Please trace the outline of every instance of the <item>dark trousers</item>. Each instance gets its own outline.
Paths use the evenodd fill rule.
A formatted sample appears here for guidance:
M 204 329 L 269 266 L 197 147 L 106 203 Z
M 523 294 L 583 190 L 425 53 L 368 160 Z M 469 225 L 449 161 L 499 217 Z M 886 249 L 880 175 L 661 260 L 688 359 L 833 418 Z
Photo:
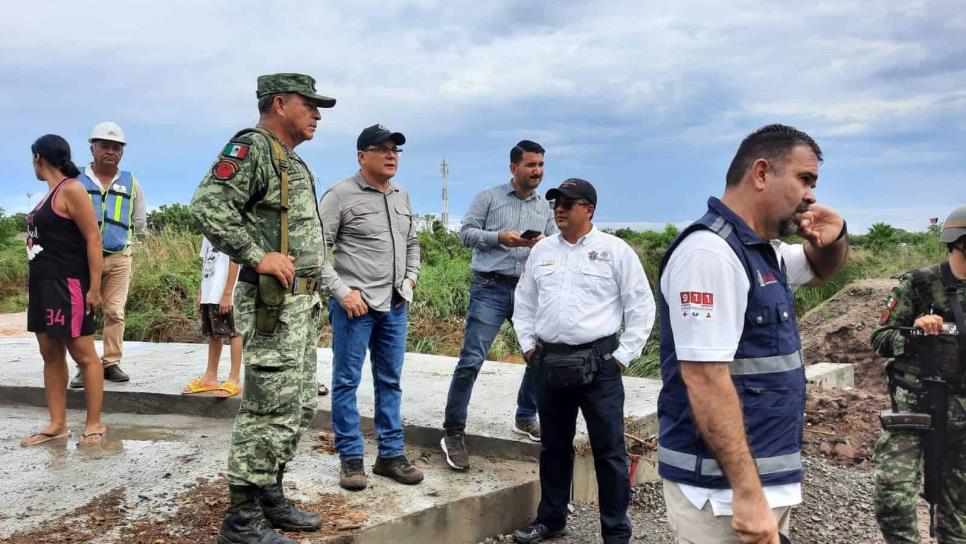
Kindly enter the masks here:
M 569 388 L 548 388 L 539 371 L 535 372 L 538 392 L 538 406 L 541 425 L 541 442 L 540 467 L 541 497 L 536 520 L 554 531 L 565 526 L 573 472 L 574 454 L 573 444 L 578 408 L 582 412 L 588 428 L 598 486 L 602 536 L 605 544 L 627 544 L 631 535 L 631 527 L 626 512 L 630 501 L 629 474 L 625 447 L 623 414 L 624 396 L 620 365 L 613 359 L 601 362 L 592 382 L 585 386 Z

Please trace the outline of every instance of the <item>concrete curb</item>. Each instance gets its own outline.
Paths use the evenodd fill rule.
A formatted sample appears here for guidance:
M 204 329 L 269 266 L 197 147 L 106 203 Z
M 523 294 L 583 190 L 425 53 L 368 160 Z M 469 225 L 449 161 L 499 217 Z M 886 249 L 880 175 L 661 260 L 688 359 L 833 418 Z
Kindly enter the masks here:
M 365 529 L 354 535 L 351 540 L 339 540 L 335 542 L 351 542 L 355 544 L 425 544 L 426 536 L 431 534 L 434 541 L 450 543 L 473 543 L 492 536 L 506 534 L 529 523 L 534 519 L 540 496 L 539 481 L 535 480 L 486 494 L 445 503 Z

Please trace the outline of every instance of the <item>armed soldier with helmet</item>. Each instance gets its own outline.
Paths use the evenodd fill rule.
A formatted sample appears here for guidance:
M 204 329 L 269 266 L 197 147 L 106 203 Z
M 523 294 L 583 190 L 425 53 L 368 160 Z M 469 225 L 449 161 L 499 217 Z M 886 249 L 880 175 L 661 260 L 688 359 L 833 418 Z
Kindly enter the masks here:
M 951 212 L 939 236 L 949 252 L 947 261 L 904 274 L 888 299 L 878 327 L 872 335 L 872 343 L 878 354 L 888 358 L 887 367 L 892 410 L 883 413 L 882 420 L 885 429 L 875 447 L 875 513 L 886 542 L 890 544 L 919 543 L 916 513 L 917 493 L 925 471 L 924 497 L 930 503 L 932 514 L 931 531 L 940 543 L 966 543 L 966 339 L 963 310 L 966 305 L 966 205 Z

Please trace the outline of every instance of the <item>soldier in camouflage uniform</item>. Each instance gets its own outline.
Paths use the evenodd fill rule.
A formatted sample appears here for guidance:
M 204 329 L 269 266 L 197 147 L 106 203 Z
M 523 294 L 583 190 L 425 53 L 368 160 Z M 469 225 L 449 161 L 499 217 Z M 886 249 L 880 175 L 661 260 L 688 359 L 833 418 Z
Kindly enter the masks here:
M 240 131 L 228 142 L 201 183 L 189 207 L 212 245 L 242 265 L 234 297 L 235 324 L 243 337 L 245 370 L 244 392 L 232 435 L 228 472 L 231 503 L 218 536 L 221 544 L 288 544 L 292 542 L 272 529 L 311 531 L 320 528 L 320 516 L 299 510 L 284 496 L 281 483 L 286 464 L 293 458 L 300 438 L 314 419 L 317 403 L 316 380 L 316 352 L 323 292 L 334 278 L 330 260 L 326 256 L 323 229 L 317 210 L 313 175 L 304 161 L 292 149 L 313 136 L 320 116 L 319 108 L 332 108 L 336 100 L 316 94 L 314 78 L 299 74 L 276 74 L 258 77 L 257 93 L 260 116 L 258 127 Z M 281 298 L 273 335 L 257 330 L 258 299 L 267 301 L 273 277 L 277 280 L 275 296 Z M 288 192 L 288 255 L 281 254 L 281 178 L 286 171 Z
M 908 352 L 906 340 L 897 330 L 902 326 L 919 327 L 930 333 L 938 333 L 955 320 L 940 274 L 940 264 L 906 273 L 887 301 L 878 327 L 872 335 L 872 343 L 878 354 L 887 358 L 890 371 L 914 383 L 918 381 L 919 360 Z M 922 435 L 918 432 L 885 430 L 875 446 L 875 510 L 877 519 L 886 542 L 890 544 L 911 544 L 920 542 L 916 513 L 916 503 L 922 477 L 923 464 Z M 940 369 L 950 388 L 942 498 L 938 506 L 937 534 L 940 544 L 966 544 L 966 361 L 959 349 L 956 335 L 939 336 L 938 354 Z M 949 263 L 956 280 L 957 296 L 962 306 L 966 307 L 966 205 L 954 211 L 944 225 L 940 238 L 949 248 Z M 916 395 L 902 388 L 895 388 L 895 401 L 897 410 L 918 411 Z

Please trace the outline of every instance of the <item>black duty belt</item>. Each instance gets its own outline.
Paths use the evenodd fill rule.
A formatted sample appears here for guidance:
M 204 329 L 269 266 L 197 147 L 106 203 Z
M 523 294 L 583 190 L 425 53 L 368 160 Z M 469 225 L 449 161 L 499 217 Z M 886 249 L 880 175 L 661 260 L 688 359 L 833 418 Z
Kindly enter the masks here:
M 316 290 L 318 282 L 315 277 L 295 277 L 289 289 L 290 294 L 296 295 L 309 294 Z M 257 286 L 259 282 L 259 274 L 253 268 L 246 266 L 242 266 L 239 272 L 238 280 L 249 284 Z
M 483 279 L 494 281 L 511 285 L 516 285 L 520 279 L 515 276 L 506 275 L 493 272 L 485 272 L 473 271 L 474 275 Z
M 619 345 L 618 335 L 616 333 L 597 340 L 583 344 L 577 345 L 573 345 L 561 343 L 549 343 L 538 339 L 537 348 L 543 353 L 561 353 L 565 354 L 588 349 L 594 349 L 599 356 L 603 357 L 611 354 L 616 350 Z

